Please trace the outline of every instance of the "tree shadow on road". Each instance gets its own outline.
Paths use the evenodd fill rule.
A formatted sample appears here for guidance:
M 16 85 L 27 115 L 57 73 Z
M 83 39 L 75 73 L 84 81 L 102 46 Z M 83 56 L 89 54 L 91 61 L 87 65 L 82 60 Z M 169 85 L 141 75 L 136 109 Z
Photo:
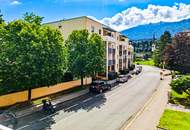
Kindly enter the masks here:
M 88 99 L 90 98 L 85 99 L 82 101 L 76 104 L 78 105 L 74 107 L 69 108 L 71 109 L 66 109 L 63 111 L 68 112 L 73 112 L 71 111 L 77 112 L 77 111 L 82 109 L 87 111 L 88 112 L 95 108 L 100 109 L 101 109 L 101 107 L 105 104 L 106 100 L 106 98 L 104 94 L 102 94 L 96 95 L 90 94 L 93 95 L 92 98 Z M 75 105 L 74 103 L 73 105 Z
M 28 116 L 24 117 L 18 119 L 18 123 L 15 127 L 16 129 L 21 130 L 47 130 L 51 129 L 52 125 L 56 123 L 56 122 L 65 118 L 79 111 L 80 110 L 84 110 L 88 112 L 89 112 L 93 109 L 101 109 L 101 107 L 105 104 L 106 100 L 106 98 L 104 94 L 95 94 L 89 93 L 85 95 L 75 99 L 61 103 L 56 105 L 56 112 L 52 114 L 45 114 L 40 111 L 38 112 L 36 112 Z

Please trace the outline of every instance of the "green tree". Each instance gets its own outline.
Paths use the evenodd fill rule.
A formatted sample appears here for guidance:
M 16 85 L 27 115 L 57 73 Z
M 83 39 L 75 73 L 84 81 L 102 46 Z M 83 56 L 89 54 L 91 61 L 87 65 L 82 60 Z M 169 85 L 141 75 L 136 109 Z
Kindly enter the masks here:
M 69 68 L 73 75 L 79 77 L 80 75 L 81 80 L 81 84 L 83 87 L 83 78 L 88 75 L 87 67 L 88 59 L 88 40 L 89 34 L 87 30 L 74 30 L 69 36 L 66 42 L 67 46 L 68 46 L 69 58 Z
M 41 17 L 37 15 L 36 15 L 33 13 L 28 13 L 28 12 L 24 14 L 23 19 L 28 22 L 30 23 L 34 23 L 36 25 L 41 25 L 43 18 L 44 17 Z
M 167 46 L 164 51 L 164 60 L 167 66 L 171 69 L 179 71 L 183 73 L 190 73 L 190 38 L 187 33 L 182 34 L 178 33 L 173 39 L 172 44 L 168 45 Z
M 99 35 L 94 33 L 94 34 L 91 35 L 89 39 L 88 56 L 88 61 L 87 68 L 89 73 L 93 78 L 94 79 L 98 73 L 106 72 L 105 71 L 105 65 L 106 61 L 105 56 L 106 55 L 105 52 L 105 45 L 102 39 Z
M 68 44 L 69 60 L 69 68 L 72 73 L 76 76 L 81 78 L 81 84 L 83 87 L 83 78 L 86 76 L 90 76 L 95 77 L 97 73 L 100 73 L 104 71 L 105 67 L 105 48 L 102 40 L 101 37 L 96 34 L 94 34 L 90 35 L 87 30 L 76 30 L 72 32 L 66 42 L 67 46 Z
M 24 20 L 19 20 L 13 21 L 6 25 L 5 28 L 0 30 L 4 35 L 0 37 L 3 42 L 0 43 L 0 80 L 1 78 L 0 86 L 5 92 L 9 92 L 22 90 L 27 89 L 29 90 L 29 95 L 28 99 L 31 100 L 31 89 L 36 87 L 45 86 L 49 86 L 57 83 L 62 81 L 63 74 L 67 66 L 67 50 L 64 44 L 63 38 L 61 34 L 58 30 L 46 26 L 42 26 L 39 22 L 39 17 L 32 14 L 26 14 Z M 29 17 L 32 16 L 31 20 L 26 20 L 26 17 Z
M 1 13 L 1 9 L 0 11 L 0 24 L 4 23 L 3 15 Z
M 154 55 L 154 59 L 155 65 L 162 67 L 163 63 L 163 53 L 166 46 L 171 43 L 172 40 L 171 35 L 168 31 L 165 31 L 164 33 L 157 42 L 156 45 L 156 49 L 153 55 Z

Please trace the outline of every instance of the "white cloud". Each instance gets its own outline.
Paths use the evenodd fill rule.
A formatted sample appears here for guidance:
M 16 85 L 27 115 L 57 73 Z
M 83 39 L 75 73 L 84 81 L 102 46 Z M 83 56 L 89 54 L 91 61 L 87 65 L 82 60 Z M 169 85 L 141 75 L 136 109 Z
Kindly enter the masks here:
M 110 18 L 103 18 L 102 20 L 98 20 L 101 22 L 119 31 L 120 31 L 133 27 L 140 25 L 152 23 L 165 22 L 175 22 L 190 18 L 190 4 L 188 5 L 189 4 L 178 3 L 180 4 L 175 3 L 174 6 L 170 7 L 171 6 L 164 6 L 154 5 L 150 4 L 146 9 L 141 9 L 136 7 L 132 7 L 125 10 L 117 14 Z M 96 20 L 98 19 L 92 18 Z
M 9 4 L 14 5 L 20 5 L 22 3 L 16 0 L 13 1 Z

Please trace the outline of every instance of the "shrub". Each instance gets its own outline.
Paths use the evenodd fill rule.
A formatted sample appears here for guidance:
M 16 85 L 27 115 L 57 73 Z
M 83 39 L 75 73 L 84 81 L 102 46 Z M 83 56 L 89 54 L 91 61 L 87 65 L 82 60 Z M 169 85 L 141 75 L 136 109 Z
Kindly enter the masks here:
M 120 74 L 124 75 L 129 73 L 129 69 L 123 69 L 125 70 L 120 70 Z
M 180 94 L 182 94 L 184 92 L 188 94 L 189 96 L 190 94 L 190 75 L 186 75 L 184 76 L 183 76 L 178 79 L 172 81 L 171 84 L 173 90 Z

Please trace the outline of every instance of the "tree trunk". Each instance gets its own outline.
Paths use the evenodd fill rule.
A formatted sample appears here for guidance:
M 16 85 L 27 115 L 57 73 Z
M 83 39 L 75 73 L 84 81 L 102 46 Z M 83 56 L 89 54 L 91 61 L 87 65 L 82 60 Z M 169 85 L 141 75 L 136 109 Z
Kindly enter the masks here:
M 84 84 L 83 81 L 83 75 L 81 75 L 81 84 L 82 88 Z
M 29 88 L 28 91 L 28 101 L 31 101 L 31 88 Z

